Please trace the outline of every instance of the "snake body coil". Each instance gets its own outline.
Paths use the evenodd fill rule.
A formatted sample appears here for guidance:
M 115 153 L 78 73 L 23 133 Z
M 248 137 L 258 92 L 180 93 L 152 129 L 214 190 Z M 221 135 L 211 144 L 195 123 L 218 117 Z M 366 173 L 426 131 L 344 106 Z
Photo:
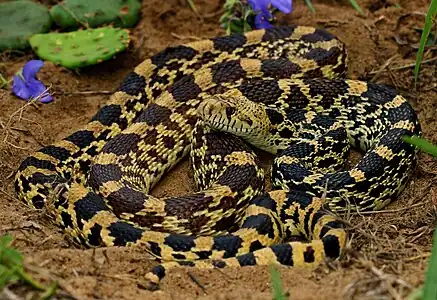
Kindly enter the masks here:
M 43 148 L 23 161 L 16 176 L 15 185 L 19 198 L 34 208 L 48 207 L 53 214 L 54 221 L 80 242 L 92 246 L 126 246 L 144 244 L 151 253 L 164 262 L 146 275 L 154 288 L 170 268 L 182 265 L 206 268 L 276 263 L 295 266 L 316 266 L 327 257 L 338 258 L 348 238 L 342 223 L 323 206 L 335 211 L 343 210 L 348 206 L 354 209 L 379 209 L 386 205 L 402 191 L 415 165 L 415 149 L 402 141 L 402 135 L 420 134 L 420 127 L 415 113 L 406 100 L 388 87 L 357 81 L 340 79 L 346 74 L 346 55 L 343 44 L 329 33 L 311 27 L 289 26 L 216 38 L 168 48 L 141 63 L 123 82 L 119 88 L 86 126 L 52 145 Z M 159 179 L 189 153 L 191 158 L 198 192 L 186 196 L 158 198 L 149 193 Z M 265 193 L 264 174 L 253 151 L 244 141 L 277 155 L 272 168 L 273 191 Z M 351 144 L 366 152 L 358 164 L 347 171 L 342 171 Z M 309 242 L 285 242 L 294 235 L 304 236 Z

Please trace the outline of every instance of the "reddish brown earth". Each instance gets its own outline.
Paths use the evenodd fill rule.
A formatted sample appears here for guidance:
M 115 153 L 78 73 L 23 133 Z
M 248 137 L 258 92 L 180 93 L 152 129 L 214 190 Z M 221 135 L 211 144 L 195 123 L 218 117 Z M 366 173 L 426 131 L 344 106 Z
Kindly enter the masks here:
M 221 5 L 220 1 L 206 0 L 194 1 L 204 19 L 197 18 L 183 0 L 143 1 L 142 20 L 133 30 L 134 41 L 129 51 L 108 62 L 75 73 L 47 62 L 40 74 L 40 79 L 51 87 L 56 101 L 48 105 L 29 105 L 13 96 L 9 90 L 0 90 L 0 143 L 0 234 L 10 233 L 16 238 L 14 244 L 26 257 L 26 267 L 35 278 L 48 281 L 59 280 L 61 293 L 69 294 L 79 299 L 213 299 L 272 299 L 272 292 L 268 267 L 249 267 L 241 269 L 209 270 L 180 269 L 170 273 L 162 283 L 162 290 L 154 293 L 139 288 L 138 281 L 155 263 L 145 252 L 138 249 L 81 249 L 69 242 L 67 237 L 56 227 L 50 224 L 43 213 L 30 210 L 17 199 L 13 189 L 13 175 L 22 160 L 31 153 L 76 130 L 93 115 L 132 68 L 144 59 L 168 46 L 224 34 L 218 23 Z M 294 299 L 403 299 L 415 288 L 423 283 L 436 215 L 437 161 L 425 154 L 420 154 L 418 167 L 409 185 L 398 201 L 381 213 L 344 216 L 352 224 L 350 249 L 342 262 L 322 267 L 313 272 L 280 267 L 284 287 Z M 418 113 L 423 127 L 423 135 L 435 143 L 437 138 L 436 64 L 431 61 L 423 66 L 417 90 L 413 88 L 413 64 L 420 35 L 415 29 L 423 27 L 428 0 L 399 0 L 400 8 L 393 6 L 391 0 L 362 0 L 357 2 L 365 9 L 366 17 L 361 16 L 345 1 L 321 0 L 313 2 L 318 13 L 312 14 L 303 1 L 295 1 L 293 14 L 280 17 L 280 22 L 322 27 L 337 35 L 348 47 L 350 58 L 349 77 L 394 85 L 408 98 Z M 154 191 L 155 195 L 179 195 L 193 190 L 191 177 L 185 161 L 172 172 Z M 35 56 L 29 52 L 1 54 L 0 72 L 10 78 L 25 62 Z M 18 295 L 30 297 L 38 295 L 24 286 L 12 287 L 8 289 Z M 432 59 L 433 49 L 428 49 L 425 59 Z M 191 279 L 190 274 L 203 285 L 203 289 Z

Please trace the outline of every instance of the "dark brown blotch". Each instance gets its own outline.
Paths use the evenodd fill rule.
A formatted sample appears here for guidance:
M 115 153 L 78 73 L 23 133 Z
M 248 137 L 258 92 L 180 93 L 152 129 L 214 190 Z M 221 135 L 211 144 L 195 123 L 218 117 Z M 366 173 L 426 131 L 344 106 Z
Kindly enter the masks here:
M 131 151 L 136 152 L 138 148 L 138 144 L 140 140 L 140 136 L 136 134 L 120 134 L 116 136 L 111 140 L 103 147 L 102 152 L 107 153 L 113 153 L 119 156 L 124 155 L 130 152 Z
M 152 103 L 144 110 L 134 122 L 135 123 L 145 122 L 146 123 L 151 126 L 156 126 L 168 120 L 168 119 L 172 113 L 172 112 L 169 108 L 159 105 L 155 103 Z

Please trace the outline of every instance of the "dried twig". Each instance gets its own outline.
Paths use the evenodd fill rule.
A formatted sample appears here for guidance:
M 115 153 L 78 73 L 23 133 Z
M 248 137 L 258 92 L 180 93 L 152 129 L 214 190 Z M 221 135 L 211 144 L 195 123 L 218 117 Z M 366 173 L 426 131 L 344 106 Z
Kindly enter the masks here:
M 368 215 L 375 214 L 394 213 L 399 212 L 411 209 L 412 208 L 422 206 L 430 202 L 428 201 L 423 201 L 425 202 L 420 202 L 407 207 L 401 207 L 403 208 L 385 210 L 373 211 L 365 211 L 353 213 L 355 215 Z
M 105 90 L 102 90 L 98 91 L 56 91 L 55 94 L 68 95 L 96 95 L 101 94 L 110 95 L 114 93 L 114 91 Z
M 0 296 L 1 299 L 10 300 L 24 300 L 24 298 L 22 298 L 17 295 L 9 289 L 6 287 L 1 291 Z
M 389 293 L 393 299 L 399 300 L 403 299 L 399 292 L 395 287 L 401 287 L 411 290 L 413 287 L 405 281 L 394 275 L 386 273 L 380 269 L 375 266 L 371 261 L 367 260 L 364 256 L 357 252 L 352 252 L 352 254 L 358 263 L 359 263 L 374 275 L 376 278 L 367 279 L 369 278 L 362 279 L 355 281 L 347 286 L 343 291 L 343 295 L 348 297 L 344 298 L 353 298 L 352 296 L 358 293 L 358 290 L 364 286 L 367 294 L 372 293 L 374 297 L 379 291 L 379 294 Z M 377 286 L 381 287 L 378 290 Z
M 199 41 L 203 39 L 201 38 L 196 36 L 188 35 L 189 36 L 182 35 L 176 34 L 178 33 L 171 32 L 171 35 L 176 38 L 180 40 L 188 40 Z
M 372 72 L 375 72 L 374 75 L 370 81 L 375 81 L 384 70 L 389 67 L 389 66 L 393 61 L 394 59 L 399 57 L 399 55 L 397 54 L 388 59 L 377 71 L 372 71 L 370 74 L 374 74 Z
M 396 71 L 411 68 L 415 67 L 415 63 L 416 62 L 412 63 L 395 67 L 389 68 L 387 68 L 388 66 L 383 70 L 379 69 L 378 70 L 369 72 L 371 75 L 377 74 L 383 71 Z M 423 59 L 422 64 L 425 64 L 437 61 L 437 57 L 435 57 L 430 59 L 424 60 Z
M 188 275 L 193 282 L 202 289 L 202 291 L 206 294 L 207 294 L 205 286 L 203 285 L 197 277 L 198 276 L 193 275 L 192 273 L 188 272 Z

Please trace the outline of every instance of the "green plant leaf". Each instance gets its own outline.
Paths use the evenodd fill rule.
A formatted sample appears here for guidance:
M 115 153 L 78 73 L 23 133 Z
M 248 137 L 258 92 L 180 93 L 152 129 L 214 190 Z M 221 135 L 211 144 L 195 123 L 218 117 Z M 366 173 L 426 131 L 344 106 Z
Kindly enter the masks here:
M 13 237 L 9 235 L 4 235 L 0 237 L 0 251 L 5 248 L 7 248 L 12 241 L 13 241 Z
M 418 136 L 414 136 L 408 137 L 410 136 L 405 136 L 404 135 L 403 140 L 408 143 L 416 146 L 423 151 L 428 153 L 432 155 L 433 156 L 437 157 L 437 146 L 426 140 Z
M 316 12 L 311 0 L 305 0 L 305 2 L 311 11 L 314 13 Z
M 19 252 L 15 249 L 11 248 L 7 248 L 3 250 L 3 259 L 2 263 L 5 265 L 11 266 L 21 266 L 23 262 L 23 258 L 20 252 Z
M 426 45 L 426 43 L 432 27 L 433 20 L 437 12 L 437 0 L 432 0 L 432 1 L 427 12 L 423 31 L 421 36 L 419 48 L 416 57 L 416 62 L 414 70 L 414 85 L 416 89 L 416 87 L 418 78 L 421 64 L 423 59 L 423 55 Z
M 365 16 L 365 14 L 361 8 L 355 0 L 349 0 L 350 3 L 354 8 L 356 10 L 362 15 Z
M 43 294 L 42 296 L 41 294 L 40 300 L 47 300 L 52 298 L 52 297 L 56 292 L 57 286 L 58 286 L 57 282 L 55 282 L 49 286 Z
M 433 300 L 437 299 L 437 225 L 434 232 L 433 244 L 431 256 L 429 261 L 428 268 L 426 275 L 425 282 L 423 289 L 423 294 L 420 300 Z
M 11 283 L 15 282 L 19 280 L 19 277 L 16 271 L 17 271 L 17 268 L 8 268 L 5 266 L 0 264 L 0 290 L 1 290 L 7 285 Z
M 429 262 L 428 269 L 426 274 L 425 283 L 422 289 L 419 289 L 412 293 L 408 298 L 410 300 L 414 300 L 418 299 L 423 300 L 433 300 L 437 299 L 437 225 L 434 232 L 433 245 L 431 255 Z M 418 136 L 404 136 L 403 139 L 406 142 L 416 146 L 422 150 L 436 157 L 437 157 L 437 146 L 426 140 Z M 433 1 L 433 3 L 437 3 L 437 1 Z
M 280 274 L 276 267 L 272 264 L 270 267 L 270 274 L 273 291 L 273 300 L 287 300 L 287 298 L 283 290 Z
M 431 255 L 429 262 L 428 269 L 426 274 L 425 283 L 422 289 L 419 289 L 412 293 L 408 298 L 410 300 L 414 299 L 427 300 L 433 300 L 437 299 L 437 225 L 434 232 L 433 245 Z M 406 142 L 416 146 L 422 150 L 436 157 L 437 157 L 437 146 L 426 140 L 418 136 L 404 136 L 403 139 Z
M 23 258 L 21 254 L 15 249 L 9 246 L 13 242 L 13 237 L 9 235 L 5 235 L 1 237 L 0 238 L 0 264 L 3 265 L 8 268 L 11 268 L 15 266 L 21 266 L 23 262 Z
M 108 26 L 95 28 L 85 30 L 57 33 L 59 32 L 53 32 L 45 34 L 37 34 L 32 36 L 29 41 L 32 48 L 40 58 L 51 61 L 71 69 L 81 68 L 87 66 L 97 64 L 110 59 L 128 47 L 130 40 L 130 32 L 125 29 L 115 28 Z

